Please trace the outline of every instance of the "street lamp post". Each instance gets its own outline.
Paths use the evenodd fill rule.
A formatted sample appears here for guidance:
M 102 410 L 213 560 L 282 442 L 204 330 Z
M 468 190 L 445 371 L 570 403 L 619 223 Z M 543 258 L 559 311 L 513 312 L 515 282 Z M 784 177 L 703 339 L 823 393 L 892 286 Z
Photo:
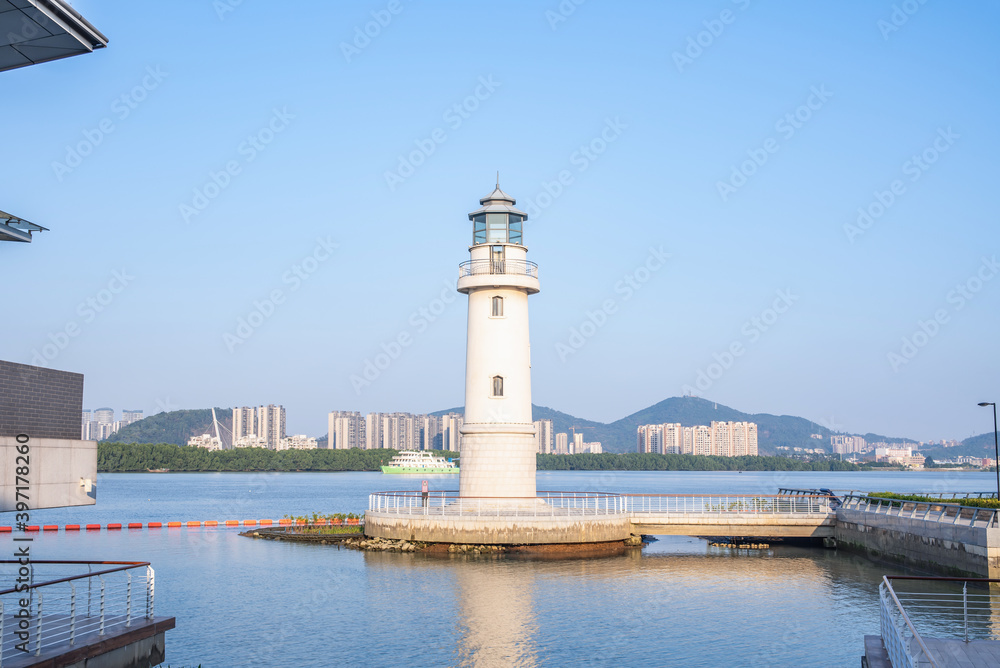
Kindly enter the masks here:
M 995 461 L 997 477 L 998 495 L 998 500 L 1000 500 L 1000 445 L 998 445 L 997 416 L 996 403 L 994 402 L 980 402 L 978 405 L 982 407 L 989 406 L 993 406 L 994 422 L 995 450 Z

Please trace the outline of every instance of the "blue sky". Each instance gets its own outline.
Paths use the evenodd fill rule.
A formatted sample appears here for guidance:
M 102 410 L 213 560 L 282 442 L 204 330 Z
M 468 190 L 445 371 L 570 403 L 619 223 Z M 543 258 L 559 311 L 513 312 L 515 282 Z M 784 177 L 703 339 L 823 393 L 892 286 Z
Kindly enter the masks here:
M 111 40 L 104 51 L 0 74 L 4 92 L 0 208 L 50 228 L 32 243 L 0 246 L 6 286 L 0 357 L 85 373 L 85 405 L 146 410 L 280 403 L 287 407 L 289 431 L 322 435 L 329 409 L 429 412 L 463 403 L 466 299 L 451 290 L 472 234 L 467 216 L 495 179 L 532 215 L 524 228 L 530 258 L 539 264 L 542 292 L 531 298 L 533 401 L 580 416 L 608 422 L 686 390 L 748 412 L 801 415 L 841 431 L 883 433 L 920 439 L 963 438 L 993 426 L 977 402 L 998 398 L 1000 300 L 995 194 L 1000 46 L 993 33 L 1000 11 L 992 3 L 893 2 L 506 2 L 115 2 L 77 0 L 73 5 Z

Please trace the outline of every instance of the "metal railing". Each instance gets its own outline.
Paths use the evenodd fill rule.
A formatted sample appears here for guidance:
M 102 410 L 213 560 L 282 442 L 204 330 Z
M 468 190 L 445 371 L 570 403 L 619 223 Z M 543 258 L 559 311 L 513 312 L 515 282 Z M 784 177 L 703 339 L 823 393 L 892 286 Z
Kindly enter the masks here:
M 797 513 L 828 514 L 832 512 L 830 496 L 826 495 L 807 496 L 803 495 L 790 496 L 786 495 L 684 495 L 662 494 L 624 494 L 627 512 L 635 513 L 738 514 L 754 513 L 759 514 L 784 514 Z
M 883 642 L 894 668 L 940 665 L 942 658 L 927 647 L 943 639 L 967 643 L 971 640 L 1000 640 L 1000 593 L 996 593 L 999 579 L 908 576 L 884 576 L 880 588 L 880 625 Z
M 113 629 L 129 629 L 134 620 L 154 618 L 154 572 L 149 562 L 33 561 L 25 565 L 16 560 L 0 560 L 0 636 L 0 668 L 4 661 L 27 655 L 39 656 L 43 649 L 58 645 L 73 645 L 81 635 L 96 633 L 101 637 Z M 81 570 L 85 565 L 89 572 L 81 574 L 63 574 Z
M 796 513 L 829 514 L 833 512 L 829 496 L 723 495 L 621 494 L 595 492 L 573 492 L 539 491 L 536 497 L 461 497 L 457 491 L 436 491 L 425 493 L 417 491 L 390 491 L 370 494 L 368 510 L 375 513 L 418 515 L 546 517 L 548 516 L 590 516 L 652 513 L 673 514 L 788 514 Z
M 497 274 L 510 275 L 523 275 L 538 278 L 538 267 L 536 263 L 528 261 L 508 259 L 504 260 L 478 259 L 464 262 L 459 265 L 460 277 L 480 275 L 493 275 Z
M 610 493 L 592 492 L 561 492 L 539 491 L 535 497 L 479 497 L 459 496 L 458 491 L 437 491 L 425 493 L 417 491 L 391 491 L 370 494 L 368 511 L 372 513 L 400 515 L 491 517 L 570 517 L 623 515 L 626 511 L 622 495 Z
M 922 502 L 849 494 L 842 498 L 842 508 L 846 510 L 856 510 L 889 516 L 924 520 L 966 526 L 991 528 L 998 526 L 998 509 L 965 506 L 958 504 L 938 502 Z

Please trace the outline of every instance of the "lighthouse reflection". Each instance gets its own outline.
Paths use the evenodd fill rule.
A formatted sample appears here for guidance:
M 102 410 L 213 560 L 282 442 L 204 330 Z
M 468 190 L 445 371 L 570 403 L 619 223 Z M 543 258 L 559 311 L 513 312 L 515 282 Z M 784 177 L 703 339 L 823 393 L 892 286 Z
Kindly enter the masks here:
M 458 588 L 459 615 L 458 622 L 459 644 L 456 650 L 458 665 L 489 668 L 505 666 L 532 667 L 538 664 L 536 612 L 533 605 L 534 573 L 528 568 L 511 568 L 512 564 L 495 561 L 467 564 L 455 572 Z

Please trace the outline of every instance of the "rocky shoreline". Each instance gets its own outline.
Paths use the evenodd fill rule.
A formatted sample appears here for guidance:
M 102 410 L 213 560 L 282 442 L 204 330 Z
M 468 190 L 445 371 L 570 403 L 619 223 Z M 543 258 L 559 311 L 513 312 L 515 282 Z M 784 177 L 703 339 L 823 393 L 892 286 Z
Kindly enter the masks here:
M 394 552 L 405 553 L 424 552 L 436 554 L 493 555 L 497 554 L 531 552 L 559 554 L 581 552 L 617 552 L 628 547 L 641 547 L 643 543 L 641 537 L 634 535 L 625 540 L 606 543 L 571 545 L 506 545 L 430 543 L 400 539 L 392 539 L 377 537 L 369 537 L 362 534 L 335 534 L 305 533 L 284 528 L 269 528 L 241 532 L 241 536 L 291 542 L 301 542 L 325 545 L 335 545 L 366 552 Z

